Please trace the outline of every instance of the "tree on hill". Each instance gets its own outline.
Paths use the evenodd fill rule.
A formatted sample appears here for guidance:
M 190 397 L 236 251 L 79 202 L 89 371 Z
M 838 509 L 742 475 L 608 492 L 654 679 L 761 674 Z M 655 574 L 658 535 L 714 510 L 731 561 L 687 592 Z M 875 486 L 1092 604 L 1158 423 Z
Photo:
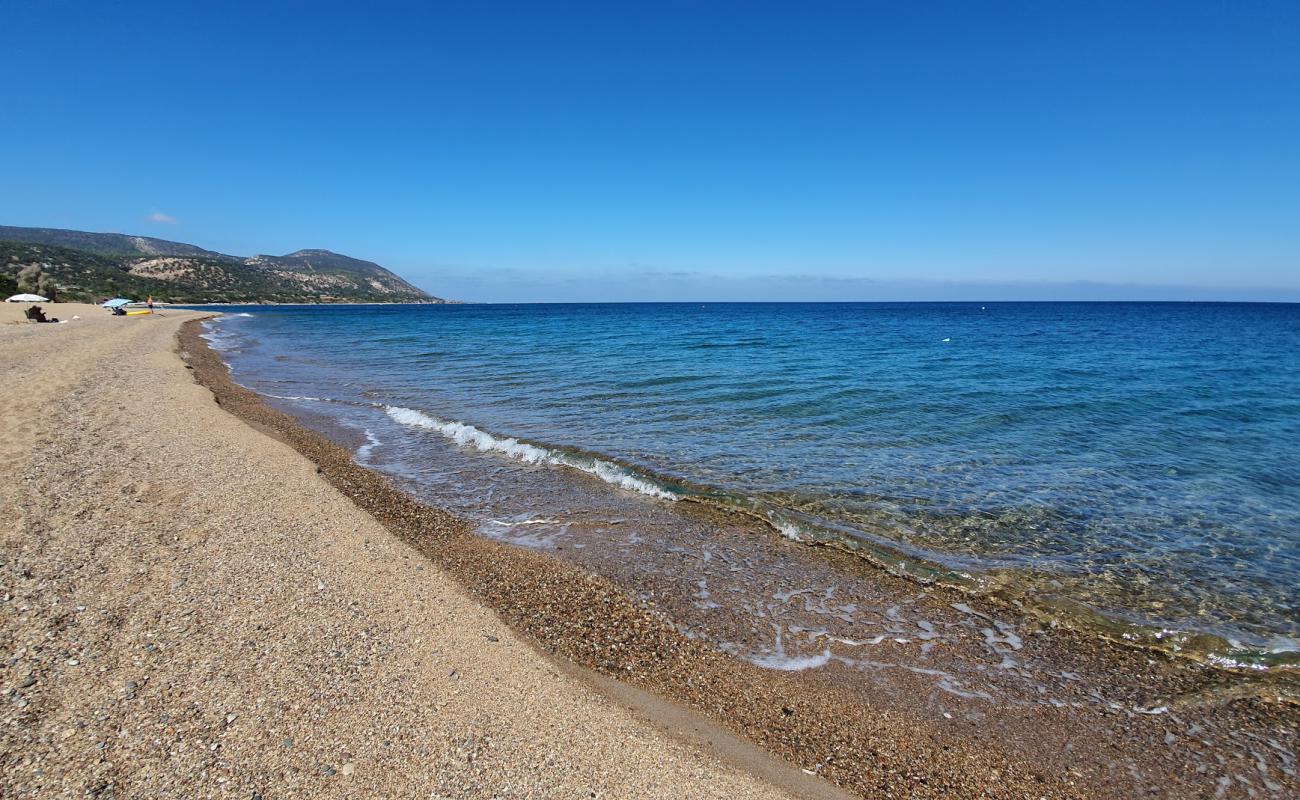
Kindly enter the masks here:
M 33 293 L 45 297 L 51 301 L 56 300 L 57 287 L 52 277 L 46 274 L 41 266 L 37 264 L 29 264 L 19 271 L 16 281 L 18 292 Z

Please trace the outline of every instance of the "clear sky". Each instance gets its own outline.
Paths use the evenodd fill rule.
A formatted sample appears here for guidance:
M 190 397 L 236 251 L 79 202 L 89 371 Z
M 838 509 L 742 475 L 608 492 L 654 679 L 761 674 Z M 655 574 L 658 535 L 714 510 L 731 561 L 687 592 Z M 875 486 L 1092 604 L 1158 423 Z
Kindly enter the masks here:
M 436 294 L 468 300 L 889 299 L 1126 296 L 1300 299 L 1300 2 L 746 3 L 695 2 L 595 3 L 157 3 L 0 0 L 4 47 L 0 79 L 0 223 L 148 234 L 242 255 L 321 247 L 381 262 Z

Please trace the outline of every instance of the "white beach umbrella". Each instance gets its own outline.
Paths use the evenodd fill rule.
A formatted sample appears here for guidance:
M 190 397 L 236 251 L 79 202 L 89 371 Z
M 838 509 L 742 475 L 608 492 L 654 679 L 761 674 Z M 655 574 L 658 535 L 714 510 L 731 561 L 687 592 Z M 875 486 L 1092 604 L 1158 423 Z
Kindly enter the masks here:
M 35 294 L 25 293 L 23 294 L 18 294 L 8 297 L 6 302 L 22 303 L 23 302 L 49 302 L 47 298 Z

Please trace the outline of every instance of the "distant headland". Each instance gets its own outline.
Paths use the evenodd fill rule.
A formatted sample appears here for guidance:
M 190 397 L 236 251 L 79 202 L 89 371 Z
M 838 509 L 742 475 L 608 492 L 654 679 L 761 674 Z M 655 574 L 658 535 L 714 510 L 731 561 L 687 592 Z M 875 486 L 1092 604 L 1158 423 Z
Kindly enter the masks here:
M 98 233 L 61 229 L 0 226 L 0 297 L 38 285 L 57 299 L 91 301 L 104 296 L 150 296 L 163 303 L 448 303 L 420 289 L 378 264 L 320 249 L 306 249 L 280 256 L 260 255 L 241 257 L 210 251 L 190 244 L 117 233 Z

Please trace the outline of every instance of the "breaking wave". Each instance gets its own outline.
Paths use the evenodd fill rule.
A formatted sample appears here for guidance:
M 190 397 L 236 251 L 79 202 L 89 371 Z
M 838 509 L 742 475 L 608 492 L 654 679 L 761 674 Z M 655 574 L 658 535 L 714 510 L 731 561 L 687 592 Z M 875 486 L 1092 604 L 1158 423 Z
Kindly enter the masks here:
M 461 446 L 471 447 L 484 452 L 495 452 L 525 463 L 569 467 L 594 476 L 614 486 L 666 500 L 681 500 L 680 494 L 646 477 L 638 475 L 626 468 L 606 460 L 527 443 L 513 437 L 498 437 L 467 424 L 439 419 L 413 409 L 396 406 L 384 406 L 384 410 L 391 419 L 405 426 L 434 431 Z
M 700 503 L 758 519 L 785 538 L 808 545 L 826 546 L 859 556 L 894 574 L 926 584 L 936 582 L 969 591 L 991 589 L 979 575 L 967 571 L 972 565 L 961 559 L 934 552 L 870 531 L 811 516 L 753 497 L 656 477 L 597 456 L 494 434 L 465 423 L 440 419 L 415 409 L 376 403 L 393 421 L 408 427 L 436 432 L 457 445 L 504 456 L 526 464 L 567 467 L 589 474 L 611 485 L 664 500 Z M 1243 649 L 1233 651 L 1236 658 L 1229 660 L 1220 652 L 1229 649 L 1215 637 L 1207 636 L 1211 653 L 1197 653 L 1191 648 L 1177 648 L 1187 655 L 1204 657 L 1222 667 L 1260 669 L 1270 662 L 1290 663 L 1293 653 L 1267 655 Z M 796 671 L 824 665 L 829 658 L 826 654 L 789 658 L 778 651 L 749 659 L 764 668 Z M 1113 638 L 1159 646 L 1159 637 L 1152 639 L 1147 625 L 1111 621 L 1097 630 Z

